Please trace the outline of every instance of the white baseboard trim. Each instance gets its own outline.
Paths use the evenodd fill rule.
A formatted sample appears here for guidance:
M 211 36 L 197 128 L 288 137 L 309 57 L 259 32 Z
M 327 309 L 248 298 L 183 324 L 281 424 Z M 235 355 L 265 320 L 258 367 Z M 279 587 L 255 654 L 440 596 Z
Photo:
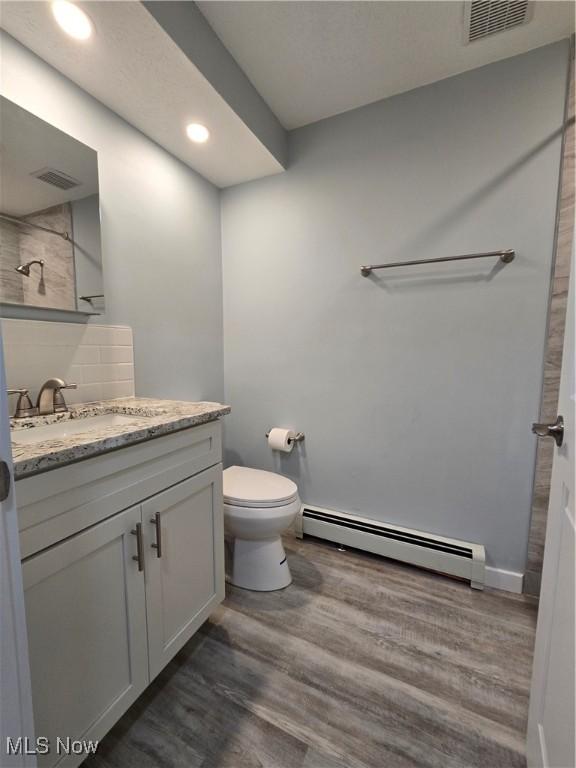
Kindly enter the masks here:
M 518 594 L 522 594 L 524 573 L 509 571 L 488 566 L 485 566 L 485 586 Z

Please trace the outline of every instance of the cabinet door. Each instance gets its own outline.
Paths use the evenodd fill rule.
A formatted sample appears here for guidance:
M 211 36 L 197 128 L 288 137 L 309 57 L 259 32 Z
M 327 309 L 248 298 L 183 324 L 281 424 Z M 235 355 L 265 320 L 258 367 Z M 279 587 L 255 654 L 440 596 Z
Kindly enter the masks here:
M 57 739 L 100 739 L 148 684 L 144 577 L 133 557 L 137 552 L 137 537 L 131 533 L 141 521 L 141 510 L 138 505 L 22 562 L 29 641 L 36 737 L 44 736 L 50 739 L 51 753 L 38 759 L 41 766 L 51 766 L 57 764 L 78 765 L 86 755 L 69 758 L 56 754 Z
M 154 677 L 194 633 L 224 596 L 224 553 L 222 483 L 222 465 L 217 465 L 157 495 L 142 505 L 142 519 L 145 530 L 146 562 L 146 591 L 150 677 Z

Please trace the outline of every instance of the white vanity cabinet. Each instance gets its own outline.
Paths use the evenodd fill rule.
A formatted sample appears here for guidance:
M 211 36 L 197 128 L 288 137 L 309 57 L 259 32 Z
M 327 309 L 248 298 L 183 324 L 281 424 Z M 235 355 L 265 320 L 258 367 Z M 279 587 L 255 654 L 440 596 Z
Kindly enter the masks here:
M 59 759 L 55 752 L 58 738 L 97 739 L 109 729 L 145 688 L 148 682 L 148 655 L 146 639 L 146 610 L 144 581 L 132 556 L 136 551 L 135 537 L 131 533 L 142 516 L 138 507 L 125 511 L 25 561 L 23 567 L 36 736 L 50 738 L 51 753 L 37 758 L 40 766 L 55 765 Z
M 40 548 L 22 561 L 30 652 L 36 736 L 49 737 L 52 751 L 39 759 L 39 766 L 79 765 L 86 755 L 59 755 L 54 751 L 58 739 L 100 739 L 207 618 L 224 597 L 224 552 L 220 424 L 213 422 L 16 482 L 23 546 Z M 76 524 L 84 527 L 54 544 L 55 531 L 70 531 Z M 39 497 L 42 477 L 44 481 L 44 501 Z M 114 473 L 120 459 L 124 470 Z M 117 509 L 128 501 L 129 508 Z
M 148 526 L 145 541 L 146 600 L 148 620 L 148 640 L 150 679 L 154 678 L 204 621 L 217 603 L 223 599 L 223 544 L 222 467 L 218 465 L 155 496 L 142 505 L 143 525 Z

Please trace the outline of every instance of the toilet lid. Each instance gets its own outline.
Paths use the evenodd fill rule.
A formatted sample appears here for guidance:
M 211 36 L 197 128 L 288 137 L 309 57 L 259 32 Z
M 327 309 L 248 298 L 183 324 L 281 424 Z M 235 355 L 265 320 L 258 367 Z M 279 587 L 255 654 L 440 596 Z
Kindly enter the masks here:
M 267 471 L 237 466 L 232 466 L 223 471 L 223 493 L 225 502 L 233 505 L 261 507 L 272 506 L 280 506 L 294 501 L 298 495 L 298 490 L 296 484 L 286 477 Z

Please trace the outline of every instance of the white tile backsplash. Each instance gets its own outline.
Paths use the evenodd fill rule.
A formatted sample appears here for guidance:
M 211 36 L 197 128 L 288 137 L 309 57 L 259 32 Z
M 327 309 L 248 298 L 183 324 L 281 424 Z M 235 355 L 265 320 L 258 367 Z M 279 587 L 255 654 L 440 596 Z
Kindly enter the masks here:
M 30 320 L 2 319 L 1 324 L 4 348 L 7 384 L 8 388 L 28 388 L 34 400 L 42 383 L 50 377 L 59 377 L 78 384 L 78 389 L 65 391 L 66 401 L 70 403 L 87 402 L 135 395 L 132 329 L 126 326 L 118 326 L 49 322 Z
M 133 350 L 132 346 L 118 346 L 114 347 L 100 346 L 100 363 L 128 363 L 133 364 Z
M 103 382 L 125 381 L 132 378 L 133 364 L 121 363 L 75 366 L 82 368 L 82 383 Z

